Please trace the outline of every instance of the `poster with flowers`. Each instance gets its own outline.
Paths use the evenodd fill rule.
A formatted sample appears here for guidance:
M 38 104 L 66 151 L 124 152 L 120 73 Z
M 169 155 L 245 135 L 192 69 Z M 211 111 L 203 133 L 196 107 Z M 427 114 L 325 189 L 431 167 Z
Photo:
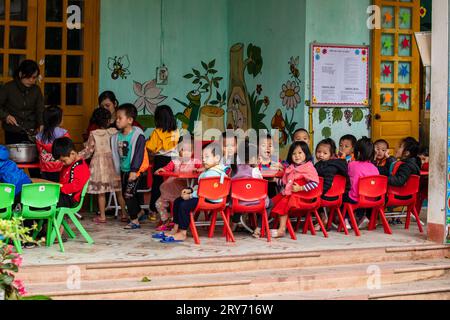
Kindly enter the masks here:
M 335 106 L 340 107 L 344 106 L 365 107 L 369 106 L 369 58 L 370 54 L 368 46 L 347 46 L 316 44 L 311 45 L 311 107 L 331 107 Z

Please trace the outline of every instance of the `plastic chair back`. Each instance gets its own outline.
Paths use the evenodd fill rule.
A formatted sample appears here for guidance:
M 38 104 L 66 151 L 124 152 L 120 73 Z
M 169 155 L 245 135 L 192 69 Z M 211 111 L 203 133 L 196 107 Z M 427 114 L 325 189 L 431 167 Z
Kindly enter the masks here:
M 15 186 L 11 184 L 2 184 L 4 183 L 0 184 L 0 219 L 8 220 L 11 219 L 12 215 L 12 206 L 14 202 L 15 194 Z
M 233 205 L 232 203 L 233 210 L 238 210 L 235 212 L 238 212 L 240 208 L 245 209 L 245 211 L 257 210 L 258 211 L 264 209 L 268 191 L 268 181 L 263 179 L 258 179 L 247 178 L 243 179 L 233 180 L 231 184 L 231 194 Z M 241 202 L 252 203 L 251 205 L 245 204 Z
M 347 180 L 344 176 L 336 175 L 333 180 L 331 188 L 329 189 L 327 193 L 322 196 L 324 196 L 328 198 L 334 200 L 326 200 L 322 199 L 322 206 L 342 206 L 343 196 L 346 190 L 346 186 Z
M 364 208 L 366 207 L 369 208 L 380 206 L 384 206 L 385 201 L 385 197 L 387 190 L 388 178 L 385 176 L 378 175 L 380 176 L 372 176 L 361 178 L 359 181 L 359 194 L 360 198 L 358 204 L 359 207 Z
M 420 177 L 416 175 L 411 175 L 405 185 L 401 187 L 388 186 L 387 194 L 388 196 L 388 206 L 405 205 L 415 203 L 420 186 Z M 398 197 L 402 197 L 404 199 L 399 199 Z
M 321 203 L 321 198 L 323 191 L 323 178 L 319 177 L 319 183 L 318 187 L 310 191 L 305 192 L 305 191 L 292 194 L 289 201 L 291 208 L 298 208 L 298 210 L 292 210 L 295 211 L 303 211 L 314 210 L 319 208 Z M 299 185 L 303 185 L 305 180 L 296 181 Z
M 22 187 L 21 199 L 22 207 L 22 216 L 27 219 L 45 219 L 50 217 L 56 213 L 56 206 L 59 200 L 60 190 L 59 184 L 42 183 L 37 183 L 35 184 L 29 184 Z
M 199 180 L 198 192 L 199 202 L 196 208 L 201 208 L 205 210 L 214 210 L 222 208 L 225 208 L 228 196 L 230 192 L 231 184 L 231 180 L 228 176 L 223 178 L 223 183 L 221 183 L 221 177 L 213 177 Z M 220 199 L 223 201 L 215 203 L 211 203 L 209 200 L 218 200 Z

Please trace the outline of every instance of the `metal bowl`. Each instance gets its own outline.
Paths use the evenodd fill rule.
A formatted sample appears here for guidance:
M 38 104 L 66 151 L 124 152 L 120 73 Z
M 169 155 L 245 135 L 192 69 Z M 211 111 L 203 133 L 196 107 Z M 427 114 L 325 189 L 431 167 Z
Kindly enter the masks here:
M 38 153 L 37 148 L 35 144 L 27 144 L 21 143 L 23 144 L 17 144 L 7 145 L 6 147 L 8 148 L 10 155 L 10 159 L 15 162 L 20 164 L 25 163 L 32 163 L 36 161 L 38 157 Z

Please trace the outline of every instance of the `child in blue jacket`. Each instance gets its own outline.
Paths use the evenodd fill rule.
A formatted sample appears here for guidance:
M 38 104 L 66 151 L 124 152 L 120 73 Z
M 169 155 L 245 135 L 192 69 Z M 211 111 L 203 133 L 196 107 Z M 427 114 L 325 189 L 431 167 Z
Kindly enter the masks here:
M 14 184 L 15 188 L 15 198 L 18 199 L 22 190 L 22 186 L 25 184 L 31 184 L 32 182 L 30 178 L 26 175 L 24 171 L 18 168 L 16 163 L 9 159 L 9 150 L 4 146 L 0 144 L 0 183 Z

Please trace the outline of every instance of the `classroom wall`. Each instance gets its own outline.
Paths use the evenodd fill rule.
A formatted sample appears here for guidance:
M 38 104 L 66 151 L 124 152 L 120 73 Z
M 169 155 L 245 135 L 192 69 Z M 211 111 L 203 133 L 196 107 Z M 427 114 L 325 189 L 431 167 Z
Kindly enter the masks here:
M 216 60 L 217 75 L 223 78 L 219 91 L 228 90 L 229 50 L 234 43 L 242 42 L 246 47 L 251 43 L 260 47 L 264 61 L 262 72 L 256 77 L 246 74 L 247 91 L 252 94 L 258 84 L 262 85 L 261 99 L 267 96 L 271 104 L 263 107 L 264 123 L 270 130 L 273 120 L 280 120 L 275 116 L 278 109 L 288 123 L 280 129 L 289 134 L 288 125 L 296 123 L 290 130 L 300 127 L 308 127 L 309 118 L 305 100 L 309 100 L 309 44 L 313 41 L 328 43 L 359 44 L 370 44 L 370 33 L 366 26 L 366 9 L 370 0 L 224 0 L 163 0 L 164 60 L 170 72 L 168 85 L 158 87 L 162 89 L 161 95 L 169 97 L 163 102 L 172 106 L 175 112 L 183 112 L 184 107 L 172 99 L 177 98 L 186 102 L 186 94 L 194 88 L 192 81 L 182 77 L 194 67 L 201 70 L 201 61 Z M 133 102 L 138 98 L 133 91 L 133 80 L 141 83 L 155 78 L 156 68 L 160 63 L 161 20 L 160 16 L 161 0 L 133 0 L 133 7 L 127 2 L 117 0 L 101 0 L 100 90 L 114 90 L 121 102 Z M 289 61 L 299 56 L 299 74 L 298 81 L 300 101 L 293 109 L 284 106 L 280 95 L 288 81 L 293 81 Z M 113 80 L 108 65 L 108 57 L 129 55 L 131 75 L 126 79 Z M 360 136 L 369 134 L 365 122 L 354 124 L 350 127 L 345 122 L 333 124 L 332 135 L 334 139 L 350 130 Z M 320 134 L 326 123 L 319 124 L 318 110 L 314 113 L 316 137 L 316 142 L 322 138 Z
M 371 34 L 366 25 L 366 21 L 369 16 L 366 12 L 368 7 L 373 2 L 370 0 L 343 0 L 339 1 L 327 0 L 306 0 L 305 58 L 304 64 L 308 74 L 306 78 L 306 99 L 310 100 L 310 77 L 309 72 L 310 60 L 309 56 L 310 44 L 313 42 L 333 44 L 358 45 L 370 45 L 371 39 Z M 342 135 L 350 133 L 358 137 L 366 136 L 370 136 L 366 120 L 370 112 L 370 108 L 362 108 L 364 119 L 360 122 L 353 123 L 351 120 L 350 125 L 344 120 L 333 123 L 330 115 L 323 123 L 319 123 L 319 109 L 315 109 L 313 114 L 314 122 L 314 140 L 316 145 L 323 137 L 322 132 L 323 128 L 327 127 L 331 128 L 331 136 L 337 142 Z M 304 114 L 305 119 L 309 119 L 308 111 L 306 108 Z

